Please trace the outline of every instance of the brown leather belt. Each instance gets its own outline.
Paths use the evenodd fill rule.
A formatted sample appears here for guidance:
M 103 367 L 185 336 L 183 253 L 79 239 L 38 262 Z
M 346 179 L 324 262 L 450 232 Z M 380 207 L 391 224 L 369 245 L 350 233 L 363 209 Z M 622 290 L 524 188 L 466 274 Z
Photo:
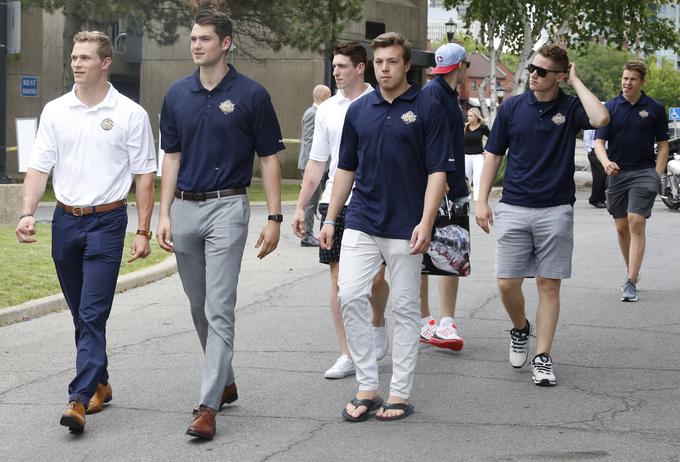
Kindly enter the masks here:
M 242 195 L 246 194 L 246 187 L 236 188 L 227 189 L 216 191 L 205 192 L 201 193 L 193 192 L 182 191 L 178 189 L 175 192 L 175 197 L 183 200 L 196 201 L 204 201 L 208 199 L 212 199 L 236 195 Z
M 66 212 L 75 216 L 83 216 L 95 213 L 112 211 L 125 206 L 127 201 L 123 199 L 118 201 L 107 204 L 105 204 L 94 206 L 69 206 L 57 201 L 56 207 L 62 209 Z

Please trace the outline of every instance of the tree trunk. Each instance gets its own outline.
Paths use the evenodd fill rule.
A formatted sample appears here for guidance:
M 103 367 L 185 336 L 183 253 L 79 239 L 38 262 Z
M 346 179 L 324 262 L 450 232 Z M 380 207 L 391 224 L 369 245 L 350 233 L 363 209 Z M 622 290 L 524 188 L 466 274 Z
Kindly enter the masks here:
M 489 120 L 489 127 L 492 123 L 489 119 L 489 111 L 488 107 L 486 103 L 486 99 L 485 95 L 488 82 L 488 77 L 485 77 L 480 83 L 477 90 L 480 106 L 480 110 L 484 119 Z
M 523 28 L 523 48 L 520 54 L 520 58 L 518 64 L 513 80 L 513 87 L 512 94 L 516 95 L 524 92 L 529 75 L 526 67 L 533 59 L 535 55 L 534 48 L 536 41 L 534 37 L 533 30 L 539 30 L 539 35 L 543 26 L 537 28 L 533 28 L 527 15 L 526 7 L 521 1 L 517 0 L 516 5 L 518 9 Z
M 63 12 L 65 21 L 63 31 L 63 87 L 64 93 L 68 92 L 72 89 L 74 81 L 70 64 L 71 62 L 71 54 L 73 46 L 73 37 L 77 32 L 81 31 L 83 21 L 79 14 L 80 6 L 80 0 L 66 0 L 64 3 Z

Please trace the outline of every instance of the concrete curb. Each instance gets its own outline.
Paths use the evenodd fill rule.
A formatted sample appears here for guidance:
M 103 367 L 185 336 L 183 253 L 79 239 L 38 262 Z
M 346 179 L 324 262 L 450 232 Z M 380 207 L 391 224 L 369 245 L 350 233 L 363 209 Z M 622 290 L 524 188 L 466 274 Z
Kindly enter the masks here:
M 51 313 L 67 309 L 67 304 L 62 294 L 57 294 L 30 301 L 11 307 L 0 309 L 0 327 L 41 317 Z M 116 293 L 123 292 L 133 288 L 148 284 L 171 275 L 175 273 L 177 269 L 176 260 L 173 255 L 163 261 L 153 266 L 134 272 L 119 276 L 116 287 Z

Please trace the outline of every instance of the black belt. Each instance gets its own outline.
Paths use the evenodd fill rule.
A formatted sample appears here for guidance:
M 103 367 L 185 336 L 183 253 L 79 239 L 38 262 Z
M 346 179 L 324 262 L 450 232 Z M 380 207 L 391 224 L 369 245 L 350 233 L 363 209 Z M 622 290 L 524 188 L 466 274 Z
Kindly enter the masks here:
M 240 188 L 233 188 L 216 191 L 204 192 L 192 192 L 182 191 L 178 189 L 175 192 L 175 197 L 183 200 L 196 201 L 203 201 L 211 199 L 236 195 L 242 195 L 246 194 L 246 187 Z

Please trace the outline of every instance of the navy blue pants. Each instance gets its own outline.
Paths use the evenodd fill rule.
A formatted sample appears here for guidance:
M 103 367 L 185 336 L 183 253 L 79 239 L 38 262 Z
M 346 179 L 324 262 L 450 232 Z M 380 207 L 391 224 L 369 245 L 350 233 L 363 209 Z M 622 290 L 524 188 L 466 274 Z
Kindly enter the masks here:
M 77 349 L 76 362 L 76 375 L 69 387 L 69 401 L 80 401 L 87 407 L 99 383 L 106 384 L 108 380 L 106 345 L 106 324 L 112 305 L 122 254 L 127 223 L 127 212 L 125 206 L 113 211 L 96 213 L 80 217 L 74 216 L 58 208 L 54 212 L 52 226 L 52 255 L 61 287 L 72 315 L 75 328 L 75 341 Z

